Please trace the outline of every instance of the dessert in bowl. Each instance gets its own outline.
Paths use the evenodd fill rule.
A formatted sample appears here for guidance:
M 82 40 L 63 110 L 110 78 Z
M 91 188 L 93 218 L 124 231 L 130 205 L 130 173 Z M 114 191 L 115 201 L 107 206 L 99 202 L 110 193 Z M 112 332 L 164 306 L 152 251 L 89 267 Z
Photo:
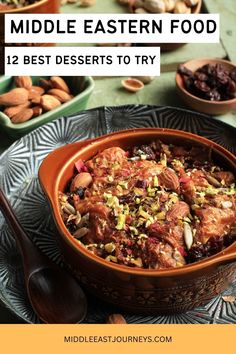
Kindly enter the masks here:
M 42 164 L 39 174 L 41 184 L 51 204 L 58 229 L 62 252 L 66 261 L 87 289 L 104 300 L 138 313 L 171 313 L 185 311 L 204 303 L 226 288 L 236 275 L 236 251 L 234 242 L 235 214 L 235 201 L 234 176 L 236 169 L 236 158 L 222 147 L 206 139 L 185 132 L 166 129 L 138 129 L 130 131 L 115 133 L 92 140 L 75 143 L 59 149 L 48 156 Z M 203 192 L 204 188 L 208 189 L 209 197 Z M 75 175 L 75 163 L 78 173 Z M 197 195 L 191 194 L 196 189 Z

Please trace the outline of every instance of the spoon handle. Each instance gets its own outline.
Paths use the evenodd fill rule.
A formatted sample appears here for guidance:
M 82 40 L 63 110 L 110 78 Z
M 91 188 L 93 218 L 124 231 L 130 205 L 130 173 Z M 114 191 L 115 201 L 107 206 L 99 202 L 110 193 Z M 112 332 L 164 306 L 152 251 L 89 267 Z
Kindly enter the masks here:
M 0 209 L 12 230 L 16 240 L 18 246 L 24 259 L 25 270 L 28 272 L 30 271 L 32 260 L 34 264 L 35 264 L 44 262 L 44 264 L 49 262 L 45 256 L 39 251 L 27 235 L 20 223 L 11 206 L 9 202 L 1 188 L 0 189 Z

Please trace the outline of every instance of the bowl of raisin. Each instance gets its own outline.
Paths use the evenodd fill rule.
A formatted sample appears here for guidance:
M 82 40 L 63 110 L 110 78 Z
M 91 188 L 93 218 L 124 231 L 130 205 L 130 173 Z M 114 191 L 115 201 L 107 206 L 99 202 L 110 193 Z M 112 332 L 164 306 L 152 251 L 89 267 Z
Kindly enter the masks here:
M 235 65 L 229 61 L 218 59 L 194 59 L 178 66 L 176 74 L 176 85 L 179 96 L 188 106 L 200 112 L 212 115 L 220 115 L 225 114 L 235 109 L 236 109 L 236 65 Z

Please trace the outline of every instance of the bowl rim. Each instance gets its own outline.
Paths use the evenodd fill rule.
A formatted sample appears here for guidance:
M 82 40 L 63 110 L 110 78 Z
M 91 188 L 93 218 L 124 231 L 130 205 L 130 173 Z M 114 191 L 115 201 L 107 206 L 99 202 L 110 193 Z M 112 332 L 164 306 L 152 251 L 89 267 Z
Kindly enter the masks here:
M 49 119 L 52 113 L 54 114 L 59 113 L 62 109 L 66 108 L 77 101 L 79 99 L 83 99 L 88 93 L 92 92 L 93 89 L 95 84 L 93 78 L 90 76 L 85 76 L 85 80 L 88 84 L 86 88 L 81 92 L 75 96 L 69 101 L 64 103 L 58 107 L 48 112 L 43 113 L 43 114 L 38 117 L 34 118 L 22 123 L 17 124 L 13 124 L 10 119 L 4 112 L 0 111 L 0 126 L 4 127 L 13 131 L 19 131 L 24 130 L 34 125 L 34 123 L 42 124 Z M 14 77 L 12 76 L 3 76 L 2 80 L 8 79 Z M 1 83 L 1 77 L 0 79 L 0 83 Z
M 88 258 L 91 262 L 112 270 L 135 276 L 162 277 L 171 276 L 178 277 L 184 274 L 189 274 L 197 272 L 212 266 L 236 260 L 236 243 L 234 243 L 215 255 L 206 258 L 202 260 L 182 267 L 156 270 L 154 269 L 132 268 L 127 266 L 106 261 L 105 259 L 95 255 L 88 250 L 72 236 L 66 227 L 61 217 L 60 211 L 60 207 L 58 199 L 59 186 L 59 182 L 69 165 L 75 160 L 75 156 L 84 149 L 88 149 L 90 146 L 94 148 L 102 142 L 109 140 L 110 137 L 118 137 L 123 134 L 128 135 L 132 132 L 134 134 L 138 134 L 142 132 L 150 132 L 150 136 L 155 131 L 163 135 L 167 133 L 190 139 L 202 143 L 213 148 L 218 152 L 222 154 L 230 160 L 231 158 L 236 167 L 236 156 L 218 144 L 206 138 L 187 132 L 175 129 L 159 128 L 135 128 L 111 133 L 96 138 L 70 144 L 56 150 L 48 155 L 41 165 L 39 171 L 39 180 L 42 187 L 52 208 L 53 216 L 59 232 L 64 241 L 77 253 L 81 254 L 83 257 Z M 53 184 L 53 192 L 51 196 L 41 179 L 42 166 L 45 166 L 44 161 L 45 161 L 56 152 L 63 149 L 68 149 L 69 146 L 75 146 L 78 150 L 69 155 L 69 158 L 63 166 L 57 167 L 56 179 Z M 233 257 L 230 252 L 233 248 Z M 227 257 L 227 253 L 231 254 Z
M 236 97 L 232 99 L 221 101 L 212 101 L 204 99 L 194 95 L 188 91 L 187 90 L 184 85 L 182 79 L 181 74 L 176 71 L 175 80 L 177 88 L 182 91 L 185 95 L 189 97 L 193 100 L 200 102 L 198 103 L 203 103 L 211 105 L 211 106 L 216 105 L 220 106 L 227 105 L 234 103 L 236 103 Z M 204 61 L 211 62 L 225 64 L 229 65 L 230 66 L 236 70 L 236 64 L 235 64 L 230 61 L 218 58 L 201 58 L 197 59 L 193 59 L 186 62 L 181 65 L 187 66 L 189 63 L 193 63 L 198 61 L 201 62 L 206 62 Z
M 23 13 L 23 12 L 28 10 L 32 10 L 36 8 L 40 5 L 44 5 L 43 4 L 48 2 L 51 0 L 41 0 L 37 2 L 26 6 L 24 6 L 20 8 L 16 8 L 10 9 L 6 11 L 0 11 L 0 15 L 2 12 L 2 14 Z M 57 1 L 59 0 L 55 0 L 53 1 Z

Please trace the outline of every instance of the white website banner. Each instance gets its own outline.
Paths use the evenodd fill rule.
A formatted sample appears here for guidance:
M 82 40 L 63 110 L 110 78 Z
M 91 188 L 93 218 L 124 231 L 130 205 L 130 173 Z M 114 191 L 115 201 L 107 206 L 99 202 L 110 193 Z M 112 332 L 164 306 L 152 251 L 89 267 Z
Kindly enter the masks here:
M 219 42 L 219 14 L 132 14 L 33 14 L 7 14 L 5 17 L 5 42 L 8 43 L 215 43 Z
M 156 76 L 160 75 L 160 47 L 5 47 L 5 75 L 23 76 L 27 75 L 34 76 L 49 76 L 53 75 L 66 76 L 84 76 L 88 75 L 95 76 L 135 76 L 139 75 Z

